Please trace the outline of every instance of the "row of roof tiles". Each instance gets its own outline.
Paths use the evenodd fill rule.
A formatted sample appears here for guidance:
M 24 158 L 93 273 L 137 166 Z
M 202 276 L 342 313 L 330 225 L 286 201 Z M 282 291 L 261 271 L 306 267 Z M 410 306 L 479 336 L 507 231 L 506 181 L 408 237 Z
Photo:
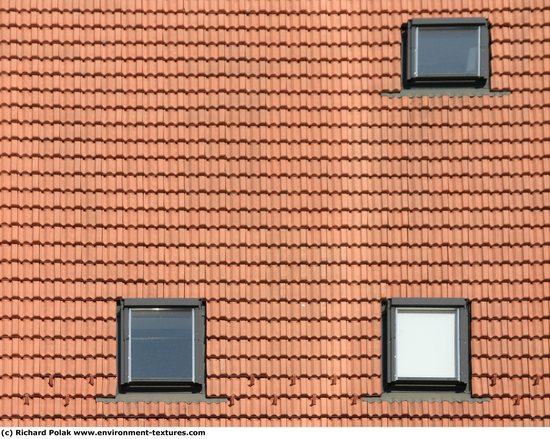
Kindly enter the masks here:
M 416 1 L 299 2 L 295 1 L 213 2 L 132 2 L 19 0 L 0 6 L 1 231 L 1 315 L 0 424 L 47 425 L 550 425 L 549 322 L 546 186 L 549 172 L 546 154 L 549 75 L 550 11 L 544 0 L 512 5 L 493 0 L 451 3 Z M 116 299 L 122 297 L 204 297 L 208 299 L 208 393 L 230 397 L 222 404 L 102 404 L 94 398 L 116 393 Z M 358 400 L 359 394 L 381 392 L 380 299 L 393 296 L 460 297 L 472 299 L 472 387 L 475 394 L 492 398 L 484 403 L 368 403 Z M 492 88 L 512 90 L 502 97 L 390 99 L 379 93 L 400 89 L 400 26 L 410 18 L 436 16 L 485 16 L 492 22 Z M 320 262 L 324 267 L 302 267 L 304 260 Z

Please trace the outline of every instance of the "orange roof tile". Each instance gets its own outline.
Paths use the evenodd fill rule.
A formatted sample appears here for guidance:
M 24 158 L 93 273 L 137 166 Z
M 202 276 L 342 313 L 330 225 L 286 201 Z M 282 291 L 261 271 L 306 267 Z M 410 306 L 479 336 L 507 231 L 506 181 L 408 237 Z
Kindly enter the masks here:
M 550 161 L 546 153 L 550 115 L 548 37 L 549 5 L 543 0 L 520 4 L 499 1 L 427 2 L 414 1 L 282 2 L 187 1 L 184 9 L 175 2 L 90 2 L 21 0 L 0 6 L 0 165 L 1 425 L 93 426 L 262 425 L 410 426 L 550 425 L 549 214 Z M 208 300 L 207 383 L 209 394 L 231 397 L 223 404 L 99 403 L 94 398 L 116 393 L 116 299 L 122 297 L 204 297 Z M 482 403 L 366 403 L 357 396 L 381 393 L 381 299 L 389 297 L 465 297 L 472 302 L 472 392 L 491 399 Z M 492 86 L 512 93 L 498 97 L 387 98 L 379 93 L 400 90 L 400 27 L 408 18 L 482 16 L 491 22 Z

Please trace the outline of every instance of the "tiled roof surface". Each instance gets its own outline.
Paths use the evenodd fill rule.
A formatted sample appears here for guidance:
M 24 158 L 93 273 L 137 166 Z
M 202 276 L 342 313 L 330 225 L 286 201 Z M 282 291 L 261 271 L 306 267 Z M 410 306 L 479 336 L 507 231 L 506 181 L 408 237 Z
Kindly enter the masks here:
M 0 282 L 1 310 L 0 416 L 2 425 L 161 426 L 192 425 L 397 425 L 550 425 L 550 155 L 550 5 L 546 0 L 398 1 L 205 1 L 5 0 L 0 2 Z M 207 393 L 231 398 L 219 404 L 99 403 L 94 398 L 116 393 L 116 298 L 201 297 L 207 298 Z M 384 297 L 465 297 L 472 301 L 472 391 L 491 400 L 483 403 L 416 402 L 368 403 L 356 397 L 381 392 L 381 301 Z M 502 97 L 387 98 L 379 93 L 400 89 L 400 25 L 410 18 L 480 16 L 491 20 L 492 88 L 512 92 Z

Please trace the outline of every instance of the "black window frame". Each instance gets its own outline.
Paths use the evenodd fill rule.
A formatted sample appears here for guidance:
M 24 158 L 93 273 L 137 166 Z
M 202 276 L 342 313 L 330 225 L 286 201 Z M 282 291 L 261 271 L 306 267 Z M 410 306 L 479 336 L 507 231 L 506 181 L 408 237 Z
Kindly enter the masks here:
M 409 20 L 402 28 L 402 79 L 404 89 L 419 88 L 490 88 L 490 22 L 485 18 L 425 18 Z M 414 56 L 416 48 L 413 36 L 415 29 L 420 28 L 470 27 L 480 28 L 480 70 L 479 75 L 441 75 L 443 74 L 414 76 Z
M 136 392 L 174 392 L 197 393 L 205 391 L 206 358 L 206 301 L 202 299 L 119 299 L 117 303 L 117 347 L 118 383 L 119 393 Z M 130 336 L 129 332 L 130 310 L 140 309 L 145 310 L 154 308 L 167 309 L 192 309 L 194 313 L 194 380 L 131 380 L 129 376 L 129 348 Z
M 464 299 L 434 298 L 394 298 L 385 300 L 382 305 L 383 325 L 383 348 L 382 352 L 383 364 L 383 377 L 384 391 L 388 392 L 397 391 L 438 391 L 469 392 L 471 379 L 470 338 L 470 306 L 468 300 Z M 459 357 L 458 379 L 440 378 L 395 378 L 396 359 L 396 312 L 397 308 L 415 308 L 454 309 L 458 311 L 459 327 L 458 333 Z

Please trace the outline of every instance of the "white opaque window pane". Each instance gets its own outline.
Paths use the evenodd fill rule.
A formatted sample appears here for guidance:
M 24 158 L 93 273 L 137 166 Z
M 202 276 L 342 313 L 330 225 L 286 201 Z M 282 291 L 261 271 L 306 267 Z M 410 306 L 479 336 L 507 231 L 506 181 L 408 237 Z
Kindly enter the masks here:
M 433 309 L 398 308 L 396 314 L 396 378 L 457 378 L 458 371 L 457 310 Z

